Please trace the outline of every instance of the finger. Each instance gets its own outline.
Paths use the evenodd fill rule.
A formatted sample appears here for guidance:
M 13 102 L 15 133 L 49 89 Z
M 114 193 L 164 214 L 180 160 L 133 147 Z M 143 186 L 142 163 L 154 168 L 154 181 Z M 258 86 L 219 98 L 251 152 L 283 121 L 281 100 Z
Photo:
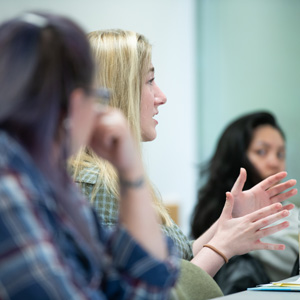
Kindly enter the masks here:
M 275 203 L 260 209 L 247 215 L 247 218 L 248 216 L 250 222 L 255 222 L 266 217 L 282 210 L 282 204 L 280 203 Z
M 258 220 L 254 223 L 254 227 L 256 230 L 260 230 L 260 229 L 265 227 L 279 220 L 288 216 L 289 215 L 289 211 L 288 210 L 284 210 L 270 215 L 264 218 Z
M 236 194 L 242 191 L 245 183 L 246 182 L 247 174 L 245 169 L 243 168 L 241 168 L 240 171 L 240 173 L 232 188 L 231 192 L 232 194 Z
M 269 197 L 272 197 L 283 192 L 284 191 L 296 185 L 297 181 L 293 179 L 292 179 L 285 182 L 274 186 L 267 190 Z
M 293 204 L 289 204 L 284 206 L 281 208 L 284 210 L 291 210 L 296 206 Z
M 257 235 L 258 239 L 260 239 L 267 236 L 271 235 L 288 227 L 289 227 L 289 223 L 288 221 L 284 221 L 279 224 L 265 228 L 261 229 L 257 231 Z
M 260 241 L 255 245 L 254 250 L 283 250 L 285 249 L 285 245 L 283 244 L 278 244 L 264 243 Z
M 228 192 L 226 194 L 226 201 L 221 215 L 220 218 L 231 219 L 232 217 L 232 212 L 234 203 L 234 199 L 232 193 Z
M 287 176 L 287 172 L 283 171 L 284 172 L 280 172 L 265 179 L 260 183 L 257 185 L 259 186 L 264 190 L 266 190 L 283 179 Z
M 298 190 L 297 189 L 293 189 L 289 191 L 275 196 L 270 199 L 271 201 L 271 203 L 281 202 L 297 194 L 298 192 Z

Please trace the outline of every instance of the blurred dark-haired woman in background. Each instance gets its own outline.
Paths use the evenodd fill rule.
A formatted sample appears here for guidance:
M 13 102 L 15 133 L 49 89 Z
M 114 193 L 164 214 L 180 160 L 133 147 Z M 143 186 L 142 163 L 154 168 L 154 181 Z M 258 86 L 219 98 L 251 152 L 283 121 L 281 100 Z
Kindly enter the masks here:
M 201 173 L 206 177 L 206 182 L 199 191 L 197 204 L 193 213 L 191 228 L 192 237 L 196 238 L 205 232 L 218 218 L 224 205 L 226 192 L 231 190 L 236 178 L 240 172 L 241 166 L 247 170 L 247 179 L 243 190 L 248 190 L 267 177 L 278 172 L 285 170 L 285 136 L 272 113 L 262 111 L 248 114 L 237 119 L 226 127 L 217 144 L 215 153 Z M 283 279 L 290 275 L 297 256 L 296 217 L 294 211 L 289 218 L 291 226 L 285 233 L 278 232 L 264 241 L 280 242 L 286 244 L 286 248 L 283 252 L 261 251 L 254 251 L 249 254 L 239 257 L 235 257 L 216 274 L 215 278 L 225 294 L 236 292 L 245 289 L 251 285 Z M 256 278 L 251 271 L 256 266 Z

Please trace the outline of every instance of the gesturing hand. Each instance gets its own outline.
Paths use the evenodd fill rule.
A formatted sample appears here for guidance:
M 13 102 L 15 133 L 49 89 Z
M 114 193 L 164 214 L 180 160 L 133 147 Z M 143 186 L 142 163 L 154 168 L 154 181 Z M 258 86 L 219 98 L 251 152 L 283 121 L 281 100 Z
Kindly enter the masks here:
M 274 250 L 282 250 L 286 247 L 282 244 L 277 244 L 263 243 L 260 239 L 283 229 L 290 225 L 287 221 L 281 223 L 270 227 L 269 225 L 289 215 L 288 210 L 282 210 L 282 203 L 275 203 L 241 217 L 235 218 L 232 217 L 232 213 L 234 205 L 234 199 L 232 193 L 226 193 L 227 199 L 221 215 L 218 221 L 218 226 L 215 235 L 210 243 L 223 252 L 228 259 L 235 255 L 240 255 L 253 250 L 265 249 Z
M 244 186 L 246 179 L 246 169 L 241 168 L 240 174 L 235 183 L 231 191 L 232 196 L 234 200 L 234 205 L 232 213 L 232 217 L 240 217 L 277 202 L 281 202 L 297 194 L 297 189 L 294 188 L 288 191 L 285 191 L 292 187 L 296 184 L 296 180 L 292 179 L 280 184 L 275 185 L 287 176 L 287 172 L 280 172 L 267 178 L 259 183 L 249 190 L 245 191 L 242 190 Z M 283 206 L 282 210 L 283 209 L 291 210 L 294 206 L 292 203 L 287 205 Z

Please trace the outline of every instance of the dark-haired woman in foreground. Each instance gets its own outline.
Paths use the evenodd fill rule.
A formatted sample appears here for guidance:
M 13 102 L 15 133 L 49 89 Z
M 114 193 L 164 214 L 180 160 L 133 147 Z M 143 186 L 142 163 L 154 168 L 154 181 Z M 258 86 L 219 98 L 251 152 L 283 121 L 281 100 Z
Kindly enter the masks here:
M 105 97 L 104 90 L 96 90 L 93 86 L 93 62 L 84 33 L 70 20 L 53 15 L 28 13 L 4 23 L 0 27 L 0 209 L 0 299 L 166 299 L 178 275 L 178 260 L 173 254 L 173 248 L 162 236 L 151 202 L 151 197 L 144 179 L 144 171 L 127 123 L 121 113 L 95 103 L 96 96 Z M 81 145 L 89 145 L 97 154 L 110 161 L 116 168 L 120 183 L 120 216 L 118 224 L 114 231 L 109 233 L 99 224 L 96 217 L 67 174 L 66 163 L 68 156 L 75 153 Z
M 195 238 L 204 233 L 218 218 L 224 205 L 224 195 L 233 185 L 242 167 L 247 170 L 247 179 L 243 190 L 248 190 L 266 178 L 278 172 L 285 170 L 285 136 L 272 113 L 261 111 L 245 115 L 235 120 L 226 127 L 218 142 L 215 153 L 203 171 L 207 180 L 205 184 L 199 191 L 197 204 L 194 211 L 191 227 L 192 235 Z M 214 278 L 222 288 L 223 292 L 226 294 L 246 289 L 249 285 L 253 285 L 265 282 L 281 280 L 290 276 L 292 268 L 297 256 L 298 245 L 297 238 L 296 211 L 292 211 L 292 215 L 288 219 L 291 225 L 285 232 L 278 232 L 266 238 L 265 241 L 275 243 L 283 243 L 287 246 L 283 252 L 265 251 L 257 251 L 251 252 L 251 256 L 236 257 L 224 268 Z M 254 273 L 254 266 L 258 266 Z

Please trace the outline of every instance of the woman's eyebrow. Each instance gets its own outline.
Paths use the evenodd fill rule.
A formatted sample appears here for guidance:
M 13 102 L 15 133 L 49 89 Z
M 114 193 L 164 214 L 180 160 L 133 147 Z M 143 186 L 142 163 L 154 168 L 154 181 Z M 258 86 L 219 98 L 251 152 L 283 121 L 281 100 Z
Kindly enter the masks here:
M 270 148 L 273 146 L 269 143 L 264 141 L 257 141 L 256 145 L 257 143 L 257 145 L 266 147 Z M 283 145 L 278 148 L 282 149 L 285 149 L 285 145 Z

